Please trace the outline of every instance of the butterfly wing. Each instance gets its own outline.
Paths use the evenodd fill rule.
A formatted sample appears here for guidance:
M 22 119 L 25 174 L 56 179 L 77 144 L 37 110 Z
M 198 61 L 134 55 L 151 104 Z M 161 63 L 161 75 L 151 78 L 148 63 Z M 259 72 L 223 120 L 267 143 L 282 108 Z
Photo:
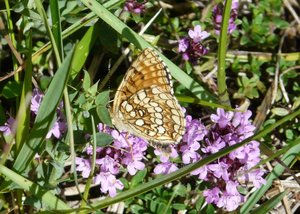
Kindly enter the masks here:
M 173 143 L 177 143 L 181 140 L 185 130 L 185 121 L 183 113 L 180 106 L 173 93 L 171 77 L 167 68 L 158 55 L 153 49 L 146 48 L 132 64 L 128 70 L 116 93 L 113 105 L 113 120 L 116 127 L 120 130 L 125 130 L 137 136 L 142 137 L 158 145 L 160 144 L 164 146 Z

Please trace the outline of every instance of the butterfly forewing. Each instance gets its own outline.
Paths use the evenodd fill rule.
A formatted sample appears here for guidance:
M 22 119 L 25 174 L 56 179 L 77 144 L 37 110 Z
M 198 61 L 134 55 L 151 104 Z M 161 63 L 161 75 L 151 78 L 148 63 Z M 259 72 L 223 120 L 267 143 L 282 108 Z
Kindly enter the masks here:
M 143 137 L 154 145 L 160 146 L 165 146 L 173 143 L 177 143 L 181 140 L 185 130 L 185 121 L 183 113 L 176 99 L 173 94 L 173 90 L 172 86 L 171 77 L 167 68 L 158 55 L 153 49 L 147 48 L 142 52 L 129 68 L 116 93 L 113 105 L 112 117 L 115 125 L 118 129 L 127 131 L 137 136 Z

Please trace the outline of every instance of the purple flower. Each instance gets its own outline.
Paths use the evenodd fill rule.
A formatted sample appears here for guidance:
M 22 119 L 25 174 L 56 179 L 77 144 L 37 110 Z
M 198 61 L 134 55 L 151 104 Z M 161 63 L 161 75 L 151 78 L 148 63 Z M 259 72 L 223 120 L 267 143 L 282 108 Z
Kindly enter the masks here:
M 237 187 L 238 185 L 236 182 L 232 181 L 228 181 L 226 184 L 226 191 L 223 192 L 217 203 L 216 203 L 218 207 L 223 208 L 221 207 L 225 207 L 226 210 L 230 212 L 231 211 L 236 210 L 240 204 L 244 201 L 244 197 L 237 191 Z
M 178 50 L 182 55 L 183 60 L 187 61 L 189 60 L 193 63 L 194 63 L 202 56 L 208 53 L 208 49 L 203 46 L 201 42 L 209 36 L 210 34 L 205 31 L 202 31 L 200 25 L 196 25 L 193 30 L 189 30 L 188 35 L 190 35 L 179 40 L 178 46 Z
M 211 203 L 228 211 L 233 211 L 244 201 L 244 197 L 238 192 L 238 187 L 247 183 L 252 183 L 257 189 L 266 182 L 262 177 L 264 173 L 261 169 L 250 170 L 260 162 L 260 156 L 259 143 L 256 141 L 252 141 L 247 144 L 216 160 L 200 168 L 193 171 L 190 175 L 197 175 L 199 179 L 204 180 L 210 184 L 209 188 L 202 193 L 206 199 L 207 203 Z M 193 163 L 219 151 L 224 148 L 239 143 L 253 134 L 254 128 L 250 121 L 251 111 L 241 112 L 234 112 L 230 111 L 226 112 L 222 109 L 217 109 L 217 113 L 211 115 L 210 119 L 212 124 L 207 128 L 202 124 L 200 120 L 194 119 L 190 116 L 186 116 L 186 131 L 181 144 L 177 145 L 178 149 L 178 156 L 176 162 L 177 164 L 180 156 L 184 164 Z M 167 162 L 162 162 L 155 167 L 155 173 L 170 173 L 172 167 L 178 167 L 172 163 L 172 159 L 167 159 Z
M 169 162 L 164 162 L 166 163 L 161 163 L 157 165 L 156 166 L 154 169 L 154 173 L 157 174 L 168 174 L 173 172 L 177 170 L 179 168 L 176 165 L 176 164 Z
M 125 187 L 119 179 L 116 179 L 116 177 L 108 172 L 100 172 L 94 179 L 94 183 L 96 184 L 100 184 L 101 188 L 101 192 L 106 193 L 108 192 L 110 196 L 110 197 L 114 197 L 116 195 L 117 191 L 117 189 L 121 190 Z
M 57 109 L 57 119 L 54 123 L 53 126 L 46 136 L 46 139 L 50 139 L 53 136 L 58 139 L 60 139 L 67 129 L 66 122 L 65 118 L 62 112 L 63 104 L 62 102 L 61 102 Z M 34 88 L 33 91 L 31 100 L 31 104 L 30 108 L 34 115 L 37 115 L 39 109 L 44 96 L 44 95 L 38 88 Z
M 206 202 L 210 204 L 213 203 L 217 203 L 219 200 L 221 192 L 219 188 L 218 187 L 214 187 L 214 188 L 203 191 L 203 196 L 205 196 Z
M 260 169 L 256 169 L 249 171 L 251 172 L 245 173 L 243 172 L 248 171 L 251 169 L 247 167 L 242 167 L 244 168 L 241 168 L 239 173 L 238 175 L 238 179 L 240 183 L 252 182 L 255 188 L 257 189 L 261 187 L 261 186 L 266 184 L 266 180 L 262 177 L 264 173 L 265 172 Z
M 191 171 L 191 175 L 198 175 L 198 178 L 202 180 L 208 180 L 208 175 L 207 177 L 208 173 L 208 168 L 205 164 L 205 166 L 203 166 L 197 169 L 192 172 Z
M 200 160 L 200 156 L 198 152 L 195 151 L 193 147 L 189 147 L 185 146 L 187 147 L 182 147 L 183 151 L 182 159 L 184 164 L 187 164 L 195 162 L 199 160 Z
M 156 156 L 160 156 L 160 161 L 164 163 L 169 161 L 170 158 L 174 158 L 178 157 L 177 147 L 176 149 L 174 145 L 170 145 L 171 152 L 169 153 L 167 153 L 159 149 L 155 149 L 154 152 L 154 153 Z
M 217 114 L 212 114 L 211 117 L 210 117 L 213 122 L 218 124 L 222 130 L 224 128 L 229 124 L 229 120 L 230 122 L 234 114 L 233 112 L 229 112 L 225 113 L 224 109 L 218 108 L 217 110 Z
M 44 95 L 43 94 L 38 88 L 34 88 L 33 91 L 31 100 L 31 104 L 30 108 L 32 112 L 36 115 L 38 111 Z
M 189 116 L 186 116 L 186 124 L 187 122 L 186 129 L 187 130 L 183 138 L 183 142 L 180 146 L 180 149 L 179 149 L 182 153 L 182 157 L 183 163 L 187 164 L 198 161 L 200 159 L 200 155 L 197 151 L 199 150 L 200 146 L 199 141 L 203 140 L 204 136 L 208 133 L 205 127 L 201 122 L 200 120 L 193 120 L 191 116 L 187 115 Z
M 180 52 L 184 52 L 188 49 L 189 45 L 189 39 L 188 38 L 184 38 L 179 40 L 178 51 Z
M 76 156 L 76 160 L 75 161 L 77 166 L 76 170 L 82 172 L 82 177 L 84 178 L 88 178 L 91 171 L 91 164 L 89 160 L 77 157 Z
M 145 4 L 148 2 L 145 0 L 140 2 L 136 0 L 126 0 L 124 7 L 124 10 L 129 12 L 131 13 L 140 14 L 145 11 Z
M 6 136 L 11 134 L 13 129 L 13 127 L 15 120 L 13 117 L 9 117 L 9 118 L 6 123 L 2 126 L 0 126 L 0 131 L 3 132 L 3 135 Z
M 243 196 L 237 191 L 237 187 L 241 184 L 247 182 L 251 182 L 257 186 L 262 185 L 265 181 L 262 177 L 264 173 L 259 169 L 249 172 L 250 168 L 259 164 L 260 158 L 259 142 L 252 141 L 246 145 L 241 147 L 216 161 L 206 165 L 206 171 L 195 171 L 193 174 L 204 172 L 205 177 L 204 180 L 208 181 L 214 187 L 218 187 L 219 193 L 219 200 L 216 199 L 217 195 L 211 195 L 217 191 L 208 191 L 203 195 L 208 197 L 207 202 L 211 201 L 219 207 L 224 208 L 228 211 L 234 211 L 243 201 Z M 241 112 L 226 112 L 222 109 L 217 109 L 217 114 L 214 114 L 210 117 L 213 124 L 204 139 L 201 150 L 204 157 L 214 153 L 227 146 L 230 146 L 240 142 L 253 135 L 254 127 L 249 120 L 251 115 L 251 111 Z M 255 178 L 258 182 L 254 182 Z M 201 177 L 203 180 L 203 173 Z
M 216 34 L 219 34 L 220 32 L 222 21 L 222 16 L 224 8 L 224 6 L 221 2 L 220 4 L 216 5 L 213 10 L 213 19 L 215 26 L 215 30 Z M 239 1 L 237 0 L 233 0 L 232 3 L 231 7 L 231 11 L 228 28 L 228 33 L 230 33 L 231 34 L 236 28 L 237 27 L 235 23 L 236 17 L 237 19 L 238 11 Z
M 96 162 L 100 167 L 101 172 L 102 171 L 109 172 L 112 174 L 118 174 L 119 172 L 119 168 L 118 164 L 113 158 L 108 155 L 105 156 L 105 157 L 97 159 Z
M 114 138 L 114 142 L 109 146 L 96 148 L 96 175 L 93 180 L 95 184 L 100 184 L 101 187 L 100 190 L 103 193 L 108 193 L 112 197 L 116 195 L 116 190 L 119 189 L 119 190 L 123 189 L 123 183 L 115 177 L 126 168 L 130 175 L 135 175 L 137 171 L 142 170 L 146 167 L 143 161 L 145 158 L 145 152 L 147 149 L 148 143 L 144 140 L 140 138 L 134 136 L 125 132 L 118 133 L 118 131 L 106 126 L 102 124 L 98 124 L 97 129 L 98 127 L 99 132 L 103 132 L 109 134 Z M 93 151 L 93 147 L 89 145 L 85 150 L 88 157 L 92 155 Z
M 128 164 L 127 168 L 130 175 L 135 175 L 138 170 L 143 170 L 145 168 L 145 164 L 143 162 L 136 160 L 131 161 L 133 162 L 128 163 Z
M 216 178 L 221 178 L 225 181 L 228 181 L 229 180 L 229 176 L 228 171 L 229 167 L 226 163 L 222 162 L 220 162 L 216 164 L 209 164 L 207 168 L 211 171 Z
M 186 129 L 187 131 L 183 137 L 183 141 L 190 145 L 196 142 L 198 143 L 199 141 L 203 140 L 206 135 L 208 132 L 205 126 L 202 124 L 200 120 L 193 120 L 191 116 L 187 114 L 186 119 L 186 124 L 187 122 Z M 194 148 L 196 149 L 200 148 L 198 147 L 199 148 Z
M 65 122 L 63 121 L 64 122 L 59 121 L 55 121 L 51 130 L 47 133 L 46 138 L 46 139 L 50 139 L 52 136 L 52 134 L 55 138 L 60 139 L 65 131 L 66 131 L 67 127 Z
M 188 33 L 190 38 L 193 39 L 194 42 L 196 43 L 200 42 L 208 37 L 209 37 L 210 34 L 208 32 L 204 31 L 201 30 L 201 26 L 200 25 L 196 25 L 194 28 L 194 30 L 189 30 L 189 32 Z
M 222 149 L 226 146 L 226 143 L 219 137 L 216 139 L 214 139 L 212 140 L 208 138 L 205 139 L 206 144 L 205 144 L 201 150 L 203 151 L 201 152 L 208 153 L 215 153 Z

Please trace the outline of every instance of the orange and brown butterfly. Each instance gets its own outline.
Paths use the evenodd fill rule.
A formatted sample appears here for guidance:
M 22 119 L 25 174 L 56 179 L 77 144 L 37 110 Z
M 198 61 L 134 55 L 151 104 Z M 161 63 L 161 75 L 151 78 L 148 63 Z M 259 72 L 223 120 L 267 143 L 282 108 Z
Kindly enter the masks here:
M 127 71 L 121 83 L 116 92 L 111 113 L 113 123 L 119 131 L 126 131 L 136 136 L 143 138 L 156 148 L 166 149 L 170 144 L 176 144 L 180 142 L 185 132 L 186 120 L 185 122 L 184 114 L 174 94 L 171 80 L 171 76 L 167 67 L 153 48 L 145 48 L 140 54 L 136 60 L 132 64 Z

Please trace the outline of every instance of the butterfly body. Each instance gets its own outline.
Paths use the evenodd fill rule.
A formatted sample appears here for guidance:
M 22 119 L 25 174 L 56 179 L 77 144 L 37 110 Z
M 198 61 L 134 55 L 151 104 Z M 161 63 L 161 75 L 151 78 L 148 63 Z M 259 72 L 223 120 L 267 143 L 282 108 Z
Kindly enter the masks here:
M 180 106 L 174 95 L 172 86 L 171 77 L 167 68 L 158 55 L 153 49 L 148 48 L 144 50 L 132 64 L 125 75 L 115 95 L 112 112 L 112 116 L 113 122 L 117 129 L 121 131 L 123 130 L 147 140 L 156 147 L 165 147 L 170 144 L 179 143 L 185 131 L 185 118 Z

